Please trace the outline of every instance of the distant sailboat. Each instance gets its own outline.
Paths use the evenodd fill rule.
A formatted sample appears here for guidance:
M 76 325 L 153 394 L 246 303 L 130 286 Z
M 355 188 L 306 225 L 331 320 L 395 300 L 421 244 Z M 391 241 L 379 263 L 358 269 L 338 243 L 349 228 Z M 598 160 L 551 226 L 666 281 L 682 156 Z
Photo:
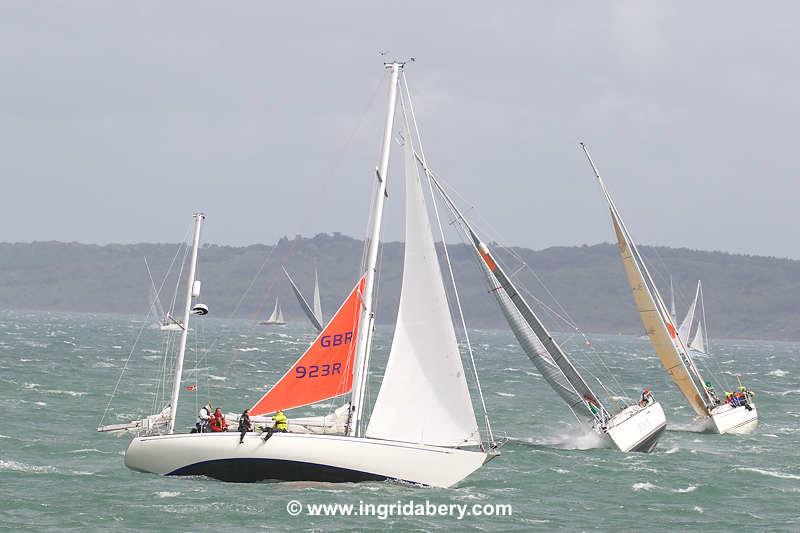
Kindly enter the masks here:
M 700 281 L 698 281 L 695 296 L 685 316 L 678 329 L 678 334 L 683 342 L 693 354 L 706 354 L 705 329 L 705 312 L 702 300 L 702 286 Z M 697 315 L 697 324 L 694 337 L 690 339 L 693 326 L 695 322 L 695 315 Z M 696 313 L 699 303 L 700 311 Z
M 698 416 L 708 422 L 707 429 L 714 432 L 743 434 L 753 432 L 757 424 L 757 410 L 751 394 L 747 395 L 749 400 L 742 405 L 723 402 L 716 394 L 710 383 L 704 380 L 687 345 L 688 331 L 684 330 L 683 337 L 679 332 L 646 266 L 644 261 L 585 146 L 580 144 L 599 183 L 609 208 L 623 263 L 637 308 L 651 342 L 659 358 L 674 382 Z M 690 313 L 694 314 L 695 300 L 690 309 Z
M 319 289 L 319 282 L 316 268 L 315 271 L 315 283 L 313 297 L 313 310 L 309 304 L 284 266 L 283 271 L 288 280 L 301 308 L 317 331 L 322 331 L 324 321 L 322 313 Z
M 307 350 L 250 410 L 254 417 L 349 394 L 344 431 L 340 434 L 276 432 L 266 439 L 255 433 L 248 433 L 241 444 L 237 433 L 174 434 L 175 408 L 180 387 L 182 357 L 176 371 L 168 434 L 146 431 L 132 440 L 125 453 L 125 463 L 130 469 L 167 475 L 203 475 L 227 481 L 254 481 L 269 480 L 341 482 L 395 480 L 446 488 L 458 482 L 498 455 L 484 407 L 488 443 L 484 442 L 476 420 L 428 218 L 422 189 L 410 142 L 405 149 L 406 216 L 404 269 L 396 329 L 381 384 L 367 423 L 369 365 L 375 321 L 375 299 L 380 236 L 395 112 L 401 83 L 408 94 L 404 79 L 400 79 L 403 63 L 386 63 L 390 72 L 389 101 L 375 184 L 363 273 L 344 302 Z M 192 256 L 196 260 L 199 221 Z
M 275 326 L 280 325 L 285 325 L 286 323 L 284 319 L 282 311 L 280 307 L 278 298 L 276 298 L 275 305 L 273 311 L 267 320 L 260 322 L 260 324 L 265 325 Z

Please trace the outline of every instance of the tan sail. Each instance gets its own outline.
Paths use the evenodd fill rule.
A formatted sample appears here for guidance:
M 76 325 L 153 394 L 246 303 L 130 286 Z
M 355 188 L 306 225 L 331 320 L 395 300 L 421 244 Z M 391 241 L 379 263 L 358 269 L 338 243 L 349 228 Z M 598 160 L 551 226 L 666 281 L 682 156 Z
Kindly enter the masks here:
M 662 363 L 675 383 L 698 415 L 708 416 L 708 410 L 699 392 L 681 359 L 681 355 L 677 346 L 681 342 L 676 339 L 677 333 L 674 325 L 664 319 L 658 310 L 656 301 L 648 289 L 642 273 L 634 257 L 614 210 L 612 209 L 611 214 L 615 232 L 618 240 L 621 256 L 634 299 L 646 331 L 654 348 Z

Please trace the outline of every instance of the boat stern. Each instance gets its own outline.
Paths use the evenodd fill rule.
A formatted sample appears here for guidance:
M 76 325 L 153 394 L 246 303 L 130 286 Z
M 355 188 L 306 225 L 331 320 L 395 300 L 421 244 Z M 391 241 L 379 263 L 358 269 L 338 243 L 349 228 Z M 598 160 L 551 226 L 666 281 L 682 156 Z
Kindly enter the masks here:
M 654 401 L 644 407 L 633 405 L 628 407 L 610 419 L 606 429 L 606 435 L 620 451 L 625 452 L 633 451 L 649 453 L 653 450 L 666 427 L 666 420 L 664 412 L 659 402 Z
M 713 409 L 710 414 L 710 422 L 709 429 L 714 432 L 721 434 L 731 434 L 742 435 L 749 434 L 755 431 L 758 423 L 758 416 L 755 402 L 750 402 L 747 407 L 743 405 L 734 407 L 729 404 L 724 404 Z

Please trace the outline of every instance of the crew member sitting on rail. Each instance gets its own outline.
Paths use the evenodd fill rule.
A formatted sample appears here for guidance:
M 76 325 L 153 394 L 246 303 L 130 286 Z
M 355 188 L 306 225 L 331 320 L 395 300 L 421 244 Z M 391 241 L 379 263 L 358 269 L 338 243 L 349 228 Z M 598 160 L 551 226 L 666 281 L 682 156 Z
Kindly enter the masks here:
M 649 390 L 650 389 L 645 388 L 642 393 L 641 398 L 639 404 L 642 408 L 654 401 L 654 399 L 652 395 Z
M 209 424 L 209 428 L 211 432 L 223 432 L 228 431 L 228 427 L 224 416 L 221 411 L 221 408 L 217 407 L 210 420 Z

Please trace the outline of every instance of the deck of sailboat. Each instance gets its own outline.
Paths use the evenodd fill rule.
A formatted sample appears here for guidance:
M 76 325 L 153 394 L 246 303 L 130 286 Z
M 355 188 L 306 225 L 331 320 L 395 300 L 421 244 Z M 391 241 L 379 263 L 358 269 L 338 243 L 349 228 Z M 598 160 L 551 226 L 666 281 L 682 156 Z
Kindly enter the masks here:
M 456 483 L 493 458 L 497 454 L 464 449 L 433 446 L 396 441 L 338 435 L 275 433 L 265 442 L 259 433 L 246 433 L 243 444 L 239 444 L 240 433 L 177 434 L 134 438 L 126 452 L 125 463 L 131 469 L 165 475 L 203 475 L 222 480 L 235 482 L 286 481 L 348 482 L 378 480 L 397 480 L 432 486 L 447 487 Z

